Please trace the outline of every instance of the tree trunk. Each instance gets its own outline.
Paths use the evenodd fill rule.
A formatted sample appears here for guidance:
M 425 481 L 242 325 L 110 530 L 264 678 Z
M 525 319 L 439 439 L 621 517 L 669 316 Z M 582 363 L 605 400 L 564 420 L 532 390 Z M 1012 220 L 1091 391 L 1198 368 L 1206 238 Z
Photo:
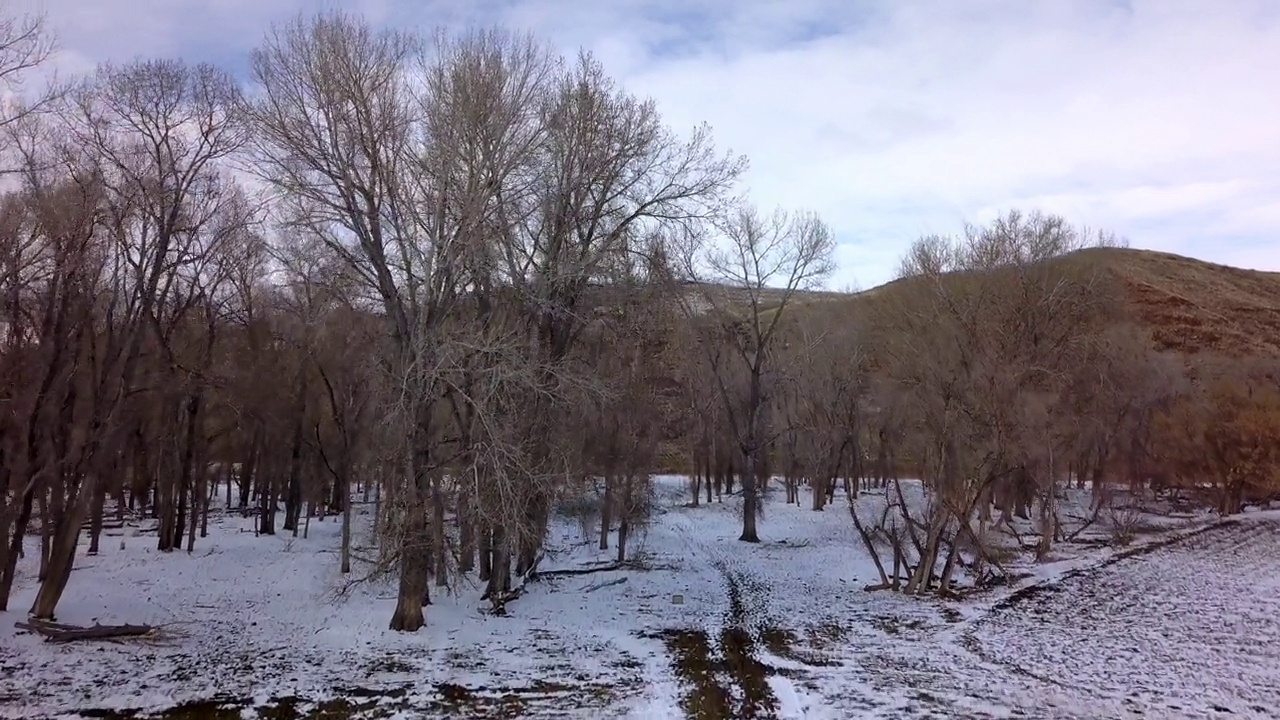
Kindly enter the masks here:
M 155 495 L 151 504 L 158 520 L 158 528 L 157 549 L 162 552 L 172 551 L 175 524 L 176 520 L 176 511 L 174 498 L 176 477 L 166 473 L 166 464 L 165 459 L 169 453 L 160 452 L 155 460 L 155 471 L 154 475 Z
M 247 457 L 241 468 L 239 494 L 239 506 L 247 517 L 250 499 L 256 471 L 261 441 L 261 431 L 255 427 Z
M 827 489 L 829 485 L 834 487 L 835 478 L 828 479 L 815 477 L 814 482 L 812 496 L 811 498 L 812 502 L 811 506 L 813 511 L 823 511 L 828 494 Z
M 297 537 L 302 508 L 302 489 L 301 485 L 303 425 L 301 415 L 296 423 L 290 453 L 289 473 L 285 507 L 285 517 L 283 529 L 291 532 Z
M 535 489 L 526 501 L 523 519 L 524 525 L 517 537 L 517 575 L 523 575 L 532 570 L 546 532 L 549 519 L 549 499 L 543 491 Z
M 259 468 L 257 482 L 259 497 L 259 516 L 257 525 L 259 533 L 265 535 L 275 535 L 275 522 L 276 508 L 275 489 L 276 483 L 273 476 L 273 471 L 269 468 L 265 470 Z
M 187 531 L 186 550 L 189 553 L 193 552 L 198 529 L 198 520 L 202 519 L 207 528 L 207 518 L 209 502 L 209 494 L 207 488 L 207 472 L 202 469 L 194 480 L 194 485 L 191 497 L 190 520 Z M 204 537 L 207 533 L 201 531 L 200 536 Z
M 476 556 L 476 536 L 474 499 L 465 482 L 458 482 L 457 487 L 457 504 L 459 543 L 459 571 L 464 574 L 471 571 L 475 568 Z
M 856 504 L 851 500 L 848 505 L 851 518 L 862 542 L 877 569 L 882 584 L 889 585 L 890 581 L 881 561 L 875 544 L 869 533 L 861 522 L 857 513 Z M 897 538 L 893 538 L 895 553 L 895 577 L 897 572 L 897 550 L 899 544 Z
M 626 552 L 626 547 L 630 529 L 631 521 L 634 512 L 633 503 L 633 477 L 629 474 L 622 479 L 621 495 L 619 505 L 619 520 L 617 551 L 617 563 L 625 562 Z
M 605 478 L 605 486 L 601 509 L 599 540 L 599 550 L 605 550 L 609 549 L 609 534 L 613 520 L 612 515 L 614 500 L 614 482 L 612 474 L 606 473 Z
M 1055 522 L 1056 514 L 1056 487 L 1052 475 L 1048 481 L 1047 491 L 1041 504 L 1041 510 L 1039 522 L 1040 537 L 1037 549 L 1037 560 L 1044 561 L 1052 550 L 1052 545 L 1056 532 Z
M 479 566 L 478 574 L 480 582 L 489 582 L 492 571 L 492 542 L 489 522 L 481 518 L 477 521 L 479 542 L 478 555 Z
M 616 557 L 619 564 L 625 562 L 626 554 L 626 546 L 628 538 L 630 526 L 629 520 L 624 516 L 620 520 L 618 530 L 617 555 Z
M 190 486 L 191 478 L 184 469 L 178 489 L 178 496 L 176 506 L 176 516 L 173 531 L 173 537 L 171 543 L 171 547 L 180 549 L 188 520 L 190 500 Z
M 90 513 L 90 541 L 87 555 L 97 555 L 99 551 L 99 543 L 102 530 L 104 510 L 106 495 L 105 487 L 100 482 L 95 490 Z
M 443 479 L 438 471 L 431 476 L 432 542 L 434 554 L 434 577 L 436 585 L 442 587 L 447 586 L 448 582 L 448 540 L 445 528 L 445 507 L 444 494 L 442 486 Z
M 340 554 L 341 574 L 348 574 L 351 570 L 350 556 L 351 538 L 351 528 L 352 508 L 351 510 L 349 471 L 345 459 L 346 453 L 344 453 L 343 469 L 342 473 L 343 477 L 341 483 L 344 490 L 342 494 L 342 520 Z
M 941 573 L 939 583 L 939 593 L 944 594 L 950 592 L 951 586 L 951 580 L 960 552 L 960 543 L 961 533 L 958 532 L 953 540 Z
M 944 511 L 937 511 L 938 515 L 931 523 L 924 549 L 914 573 L 903 591 L 908 594 L 919 593 L 927 591 L 932 581 L 933 573 L 941 543 L 941 539 L 950 521 L 949 515 Z
M 41 548 L 40 561 L 37 573 L 37 580 L 41 582 L 46 580 L 56 519 L 60 514 L 54 508 L 54 503 L 60 490 L 45 488 L 40 495 L 39 509 L 41 518 Z M 1225 508 L 1225 494 L 1220 506 Z
M 498 523 L 493 523 L 491 530 L 491 564 L 487 587 L 484 596 L 490 598 L 499 597 L 510 589 L 510 553 L 506 530 Z
M 703 465 L 705 483 L 706 503 L 709 504 L 713 502 L 712 470 L 710 453 L 709 450 L 705 458 L 704 456 Z
M 742 476 L 743 513 L 743 528 L 739 540 L 744 542 L 759 543 L 757 531 L 758 495 L 756 491 L 756 479 L 753 472 L 749 471 Z
M 183 504 L 189 506 L 188 551 L 193 551 L 194 545 L 195 529 L 199 508 L 206 504 L 203 483 L 196 483 L 196 477 L 203 478 L 208 473 L 200 466 L 202 459 L 198 446 L 200 439 L 198 431 L 203 397 L 203 390 L 197 389 L 189 394 L 186 405 L 186 423 L 180 471 L 181 475 L 181 491 L 187 502 L 180 501 L 180 514 Z M 179 547 L 182 542 L 183 522 L 181 518 L 178 523 L 177 534 L 174 545 Z
M 17 517 L 12 527 L 12 536 L 6 539 L 8 546 L 3 571 L 0 575 L 0 611 L 7 611 L 13 583 L 16 573 L 16 567 L 17 561 L 22 554 L 24 537 L 29 523 L 36 495 L 35 491 L 37 484 L 34 479 L 28 482 L 21 499 Z
M 201 516 L 200 537 L 203 539 L 208 537 L 208 522 L 213 498 L 217 496 L 218 492 L 218 481 L 215 475 L 215 479 L 208 491 L 205 495 L 201 510 Z M 227 488 L 230 488 L 231 478 L 230 471 L 228 470 L 224 478 Z
M 74 563 L 75 552 L 81 528 L 87 514 L 92 496 L 96 490 L 97 478 L 95 473 L 89 473 L 81 481 L 80 486 L 72 497 L 72 503 L 61 518 L 52 545 L 47 576 L 41 583 L 30 612 L 34 619 L 54 620 L 56 607 L 64 591 Z
M 406 512 L 404 535 L 401 544 L 399 589 L 396 607 L 388 627 L 395 632 L 415 632 L 425 625 L 423 601 L 428 589 L 429 556 L 428 551 L 428 535 L 420 493 L 417 502 L 412 502 Z
M 390 622 L 390 629 L 402 632 L 415 632 L 425 624 L 422 608 L 427 599 L 431 541 L 426 514 L 431 491 L 429 443 L 431 429 L 422 421 L 411 435 L 413 444 L 411 467 L 412 477 L 407 485 L 403 536 L 400 549 L 400 578 L 397 605 Z

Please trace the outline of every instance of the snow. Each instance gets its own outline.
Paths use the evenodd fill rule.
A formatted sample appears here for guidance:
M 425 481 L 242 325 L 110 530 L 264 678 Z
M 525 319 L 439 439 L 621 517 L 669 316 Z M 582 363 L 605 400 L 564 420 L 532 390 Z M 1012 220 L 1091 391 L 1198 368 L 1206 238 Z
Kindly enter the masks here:
M 101 555 L 80 557 L 59 610 L 59 621 L 76 624 L 131 622 L 159 625 L 160 637 L 144 641 L 52 645 L 14 627 L 36 592 L 33 542 L 20 568 L 10 612 L 0 615 L 0 717 L 43 718 L 105 710 L 149 713 L 212 700 L 242 707 L 245 717 L 290 705 L 300 718 L 324 709 L 354 717 L 513 716 L 680 718 L 697 702 L 706 716 L 741 716 L 750 705 L 769 718 L 1097 717 L 1261 717 L 1280 704 L 1280 613 L 1280 513 L 1257 512 L 1164 546 L 1171 533 L 1191 534 L 1211 521 L 1201 516 L 1167 519 L 1125 549 L 1063 546 L 1053 563 L 1017 565 L 1029 578 L 1014 587 L 949 602 L 862 590 L 879 579 L 848 517 L 843 496 L 822 512 L 781 504 L 782 491 L 773 491 L 760 521 L 761 544 L 738 543 L 740 503 L 735 498 L 690 509 L 682 478 L 656 480 L 656 516 L 632 541 L 631 554 L 644 567 L 533 582 L 503 618 L 481 613 L 480 588 L 468 582 L 449 594 L 435 587 L 425 630 L 404 635 L 385 629 L 396 599 L 393 584 L 365 584 L 350 588 L 338 571 L 338 520 L 311 521 L 307 538 L 255 536 L 251 519 L 217 514 L 193 553 L 157 553 L 154 535 L 104 536 Z M 615 550 L 599 551 L 591 522 L 559 515 L 552 525 L 544 571 L 608 562 Z M 858 501 L 865 519 L 882 500 L 870 495 Z

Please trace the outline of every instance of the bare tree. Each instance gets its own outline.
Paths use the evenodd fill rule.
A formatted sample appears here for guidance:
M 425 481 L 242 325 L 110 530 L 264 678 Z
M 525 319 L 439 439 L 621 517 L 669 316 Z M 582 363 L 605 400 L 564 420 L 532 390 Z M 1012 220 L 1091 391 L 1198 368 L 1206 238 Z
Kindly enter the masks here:
M 163 309 L 175 299 L 176 268 L 186 265 L 192 240 L 218 203 L 218 166 L 244 139 L 229 114 L 238 90 L 229 77 L 212 68 L 172 62 L 141 62 L 122 67 L 103 66 L 93 80 L 77 91 L 54 132 L 59 133 L 41 157 L 33 148 L 30 162 L 45 174 L 63 171 L 72 178 L 94 178 L 103 190 L 93 216 L 93 233 L 112 240 L 97 257 L 103 263 L 92 280 L 105 283 L 105 293 L 95 293 L 94 310 L 104 313 L 101 336 L 97 332 L 86 346 L 79 400 L 87 404 L 88 441 L 69 460 L 60 504 L 66 511 L 60 516 L 50 550 L 49 569 L 31 610 L 36 617 L 50 618 L 68 579 L 81 526 L 102 483 L 111 481 L 128 424 L 122 411 L 139 378 L 143 346 L 154 336 Z M 30 173 L 32 185 L 41 182 L 37 173 Z
M 625 562 L 628 538 L 637 525 L 647 518 L 651 492 L 649 472 L 659 463 L 659 450 L 675 411 L 679 386 L 673 379 L 676 366 L 678 307 L 668 293 L 670 269 L 661 250 L 638 260 L 616 284 L 617 304 L 602 311 L 600 319 L 587 329 L 587 361 L 607 388 L 585 416 L 574 419 L 585 428 L 582 439 L 587 457 L 587 469 L 604 477 L 604 491 L 601 514 L 600 549 L 607 549 L 613 520 L 617 521 L 617 563 Z
M 0 557 L 4 576 L 0 577 L 0 607 L 6 606 L 18 559 L 37 498 L 42 506 L 43 539 L 41 577 L 47 577 L 56 518 L 62 514 L 66 488 L 78 488 L 77 461 L 82 444 L 72 441 L 83 419 L 84 373 L 79 372 L 95 339 L 88 334 L 97 310 L 95 298 L 103 262 L 96 227 L 103 188 L 90 175 L 80 182 L 59 182 L 34 171 L 21 194 L 7 198 L 4 271 L 6 336 L 4 350 L 6 390 L 9 403 L 5 414 L 4 455 L 5 488 L 0 514 L 6 534 Z
M 425 514 L 430 465 L 431 357 L 422 355 L 434 345 L 432 334 L 456 287 L 446 279 L 451 269 L 435 262 L 448 253 L 447 238 L 414 220 L 426 217 L 407 175 L 416 169 L 421 136 L 413 116 L 409 75 L 421 46 L 419 39 L 402 32 L 377 32 L 357 18 L 333 14 L 298 20 L 273 31 L 253 54 L 251 74 L 261 94 L 245 108 L 255 125 L 255 170 L 277 191 L 286 223 L 320 238 L 345 260 L 350 270 L 380 302 L 396 351 L 391 373 L 403 382 L 400 409 L 413 437 L 409 475 L 402 487 L 405 515 L 399 546 L 401 573 L 399 602 L 390 624 L 394 630 L 416 631 L 423 623 L 422 607 L 427 583 Z
M 440 456 L 437 406 L 450 391 L 449 371 L 466 355 L 456 321 L 463 291 L 482 292 L 495 275 L 490 240 L 505 227 L 501 214 L 504 192 L 528 192 L 522 172 L 533 162 L 538 139 L 536 104 L 552 63 L 535 43 L 499 33 L 481 33 L 454 40 L 441 36 L 437 54 L 427 61 L 420 38 L 400 32 L 375 32 L 360 20 L 338 14 L 299 20 L 273 33 L 254 55 L 253 74 L 263 96 L 247 108 L 259 131 L 255 168 L 278 192 L 285 221 L 323 239 L 379 303 L 396 353 L 389 367 L 398 390 L 395 408 L 413 435 L 402 446 L 410 455 L 410 476 L 400 491 L 403 511 L 399 545 L 402 590 L 391 627 L 412 632 L 421 626 L 431 540 L 425 516 L 440 517 L 441 493 L 438 477 L 448 458 Z
M 41 187 L 51 186 L 40 204 L 28 185 L 23 193 L 5 195 L 1 268 L 4 306 L 3 382 L 12 406 L 0 416 L 0 449 L 5 459 L 0 487 L 0 609 L 6 607 L 19 553 L 42 477 L 35 466 L 40 431 L 35 427 L 46 403 L 52 402 L 60 364 L 66 361 L 65 344 L 70 338 L 50 338 L 48 332 L 65 333 L 72 297 L 62 291 L 77 284 L 69 276 L 64 283 L 45 273 L 82 265 L 98 186 L 84 187 L 83 204 L 76 201 L 75 182 L 63 183 L 41 174 Z M 6 9 L 0 16 L 0 89 L 3 93 L 0 129 L 6 152 L 16 151 L 17 157 L 5 156 L 3 163 L 15 162 L 19 171 L 33 172 L 36 147 L 45 137 L 44 126 L 32 113 L 48 105 L 58 92 L 53 86 L 34 96 L 24 90 L 31 73 L 45 63 L 55 47 L 42 17 L 16 16 Z M 60 195 L 69 203 L 67 222 L 44 226 L 53 230 L 42 234 L 40 217 L 51 211 L 52 197 Z M 19 402 L 21 389 L 34 379 L 23 371 L 33 364 L 44 378 L 34 383 L 39 389 L 30 408 Z M 46 312 L 39 313 L 31 309 L 43 303 Z M 46 355 L 52 344 L 58 348 Z
M 1059 217 L 1011 212 L 985 228 L 968 227 L 963 238 L 930 237 L 917 242 L 903 262 L 903 279 L 876 314 L 888 325 L 877 333 L 883 344 L 883 364 L 895 384 L 906 390 L 915 427 L 916 457 L 924 472 L 931 499 L 924 522 L 925 532 L 906 592 L 923 592 L 935 582 L 946 592 L 964 546 L 983 548 L 970 523 L 979 505 L 1019 494 L 1040 499 L 1040 553 L 1046 553 L 1056 533 L 1056 491 L 1074 439 L 1066 415 L 1073 369 L 1088 358 L 1119 303 L 1096 262 L 1072 252 L 1100 239 L 1070 227 Z
M 65 90 L 58 82 L 49 82 L 36 93 L 30 92 L 27 84 L 33 71 L 45 65 L 55 50 L 55 39 L 48 29 L 45 17 L 41 15 L 16 16 L 6 12 L 0 16 L 0 91 L 4 96 L 0 101 L 0 132 L 22 122 L 47 109 Z
M 765 479 L 766 457 L 774 432 L 768 413 L 776 379 L 775 347 L 780 324 L 799 292 L 813 287 L 829 274 L 833 263 L 834 240 L 828 227 L 814 214 L 776 212 L 767 217 L 748 207 L 738 207 L 716 223 L 717 237 L 705 243 L 692 232 L 684 236 L 693 240 L 684 251 L 684 269 L 695 282 L 693 292 L 683 298 L 686 312 L 692 316 L 709 307 L 719 332 L 703 337 L 702 354 L 711 369 L 737 451 L 744 464 L 742 541 L 757 542 L 758 487 Z M 745 383 L 739 388 L 730 379 L 738 372 Z
M 632 261 L 668 225 L 698 221 L 720 212 L 745 164 L 742 158 L 717 152 L 707 127 L 698 127 L 685 139 L 665 128 L 654 102 L 640 100 L 617 87 L 594 57 L 584 54 L 554 77 L 540 104 L 542 135 L 538 161 L 526 177 L 528 192 L 503 197 L 513 205 L 504 209 L 506 222 L 502 244 L 504 280 L 512 285 L 533 341 L 531 364 L 542 369 L 541 387 L 562 386 L 568 376 L 559 372 L 593 312 L 593 289 L 615 282 L 619 268 Z M 529 483 L 530 494 L 521 503 L 527 516 L 518 525 L 534 529 L 518 543 L 516 569 L 527 569 L 542 543 L 552 498 L 544 484 Z M 528 413 L 543 424 L 530 430 L 538 437 L 547 437 L 564 405 L 557 407 L 552 394 L 538 393 Z M 535 448 L 531 464 L 547 477 L 564 474 L 551 465 L 554 454 L 550 447 Z
M 834 495 L 838 480 L 843 478 L 853 500 L 863 469 L 861 460 L 868 378 L 865 355 L 857 323 L 837 314 L 845 306 L 831 303 L 812 303 L 784 334 L 780 356 L 785 367 L 784 382 L 776 399 L 783 427 L 780 431 L 790 501 L 798 503 L 798 482 L 806 478 L 812 486 L 811 508 L 820 512 Z

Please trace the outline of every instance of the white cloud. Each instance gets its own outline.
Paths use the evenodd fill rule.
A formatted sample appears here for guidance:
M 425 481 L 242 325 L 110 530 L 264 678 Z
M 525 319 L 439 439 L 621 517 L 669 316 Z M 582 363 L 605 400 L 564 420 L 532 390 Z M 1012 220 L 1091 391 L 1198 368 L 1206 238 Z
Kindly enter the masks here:
M 816 209 L 832 223 L 842 244 L 836 287 L 856 281 L 865 286 L 886 280 L 907 243 L 922 233 L 957 231 L 965 220 L 981 221 L 1008 207 L 1043 208 L 1128 237 L 1135 246 L 1170 250 L 1218 261 L 1280 270 L 1280 122 L 1280 87 L 1272 78 L 1280 63 L 1280 9 L 1266 0 L 970 0 L 966 2 L 794 0 L 785 3 L 718 0 L 481 2 L 472 4 L 402 0 L 357 0 L 345 6 L 397 26 L 495 22 L 535 30 L 568 50 L 589 46 L 632 91 L 656 98 L 671 123 L 681 129 L 704 120 L 712 124 L 721 143 L 752 157 L 749 185 L 758 202 Z M 183 53 L 238 64 L 269 25 L 315 3 L 224 0 L 200 4 L 131 0 L 47 0 L 50 19 L 60 29 L 69 65 L 78 69 L 100 59 Z

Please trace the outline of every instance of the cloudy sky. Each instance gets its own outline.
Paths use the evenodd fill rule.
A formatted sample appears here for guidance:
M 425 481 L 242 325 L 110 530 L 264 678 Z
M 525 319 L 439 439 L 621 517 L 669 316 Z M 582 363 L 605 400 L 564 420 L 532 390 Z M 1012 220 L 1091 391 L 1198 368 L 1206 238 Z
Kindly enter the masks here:
M 60 39 L 59 67 L 79 72 L 102 60 L 164 55 L 216 62 L 239 72 L 266 28 L 302 12 L 338 8 L 363 12 L 371 21 L 404 27 L 495 23 L 538 32 L 567 51 L 589 47 L 632 92 L 655 98 L 672 126 L 683 129 L 707 120 L 721 144 L 751 156 L 750 194 L 760 203 L 818 210 L 835 229 L 840 245 L 834 287 L 877 285 L 889 278 L 904 247 L 921 234 L 957 232 L 965 221 L 983 222 L 1009 207 L 1060 212 L 1075 223 L 1112 230 L 1139 247 L 1170 251 L 1233 265 L 1280 270 L 1280 2 L 1260 0 L 576 0 L 9 0 L 19 9 L 44 10 Z

